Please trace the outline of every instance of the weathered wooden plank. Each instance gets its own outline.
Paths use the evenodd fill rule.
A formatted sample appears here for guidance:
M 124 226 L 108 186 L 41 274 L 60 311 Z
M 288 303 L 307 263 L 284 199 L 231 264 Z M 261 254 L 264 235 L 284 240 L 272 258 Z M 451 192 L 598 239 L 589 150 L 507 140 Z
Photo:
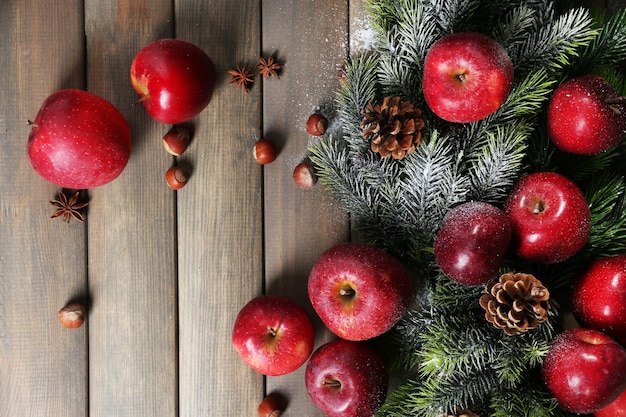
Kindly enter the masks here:
M 261 168 L 252 161 L 253 136 L 259 134 L 260 90 L 255 86 L 249 94 L 228 84 L 227 69 L 255 62 L 259 53 L 259 8 L 261 2 L 249 0 L 211 0 L 203 2 L 177 1 L 176 6 L 176 21 L 177 37 L 197 44 L 211 56 L 217 68 L 218 85 L 211 103 L 195 120 L 195 138 L 180 162 L 192 168 L 193 174 L 187 186 L 179 192 L 178 204 L 179 228 L 179 271 L 180 417 L 207 415 L 253 416 L 263 393 L 263 379 L 245 365 L 237 355 L 230 342 L 232 326 L 239 309 L 262 289 L 262 217 Z
M 288 295 L 307 309 L 316 326 L 316 347 L 329 340 L 330 334 L 316 317 L 308 300 L 307 289 L 308 274 L 314 262 L 322 252 L 335 244 L 349 239 L 348 219 L 340 206 L 318 185 L 310 190 L 298 189 L 292 178 L 293 169 L 307 154 L 307 146 L 313 138 L 306 133 L 305 127 L 308 116 L 315 111 L 321 111 L 329 117 L 335 92 L 339 85 L 339 72 L 345 59 L 348 46 L 347 28 L 348 24 L 348 2 L 344 0 L 287 2 L 286 1 L 263 1 L 263 39 L 262 50 L 265 55 L 275 54 L 284 65 L 280 79 L 268 79 L 263 82 L 263 124 L 264 136 L 275 141 L 280 152 L 276 161 L 265 168 L 265 235 L 266 293 Z M 322 415 L 307 395 L 304 382 L 304 365 L 294 373 L 278 377 L 267 378 L 267 392 L 278 392 L 288 400 L 288 411 L 307 416 Z
M 49 220 L 53 208 L 48 202 L 59 189 L 41 178 L 31 169 L 26 154 L 26 142 L 30 131 L 25 121 L 34 118 L 43 100 L 50 94 L 61 88 L 82 88 L 84 84 L 83 24 L 82 1 L 50 1 L 44 9 L 38 1 L 3 1 L 0 7 L 0 49 L 3 72 L 0 82 L 0 137 L 3 147 L 0 157 L 1 176 L 0 183 L 0 329 L 0 414 L 4 417 L 85 415 L 87 400 L 87 365 L 86 326 L 76 330 L 65 329 L 57 321 L 57 312 L 70 299 L 84 294 L 86 286 L 85 226 L 79 223 L 66 224 L 59 219 Z
M 153 121 L 140 105 L 132 107 L 137 98 L 129 81 L 130 65 L 135 54 L 151 41 L 173 35 L 174 20 L 172 2 L 168 0 L 106 1 L 89 0 L 85 2 L 87 50 L 87 78 L 89 90 L 111 101 L 128 118 L 133 134 L 133 148 L 131 158 L 124 172 L 113 182 L 91 191 L 91 209 L 89 223 L 89 283 L 93 304 L 90 320 L 90 417 L 177 416 L 177 333 L 176 224 L 175 193 L 168 188 L 164 180 L 164 173 L 174 161 L 165 151 L 160 139 L 169 127 Z

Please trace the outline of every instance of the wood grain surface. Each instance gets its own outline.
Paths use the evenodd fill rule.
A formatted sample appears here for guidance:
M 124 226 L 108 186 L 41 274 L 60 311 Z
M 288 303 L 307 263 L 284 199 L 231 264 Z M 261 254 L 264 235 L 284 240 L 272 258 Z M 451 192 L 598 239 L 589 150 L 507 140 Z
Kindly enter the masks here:
M 293 168 L 305 157 L 311 137 L 303 129 L 310 112 L 330 110 L 343 62 L 351 51 L 367 48 L 371 35 L 362 0 L 1 0 L 0 5 L 0 249 L 0 417 L 146 417 L 253 416 L 266 393 L 277 392 L 288 400 L 287 416 L 321 417 L 304 389 L 304 367 L 287 376 L 266 378 L 248 368 L 233 350 L 230 337 L 235 315 L 248 300 L 261 293 L 289 295 L 313 314 L 305 292 L 309 269 L 322 251 L 352 237 L 348 214 L 319 186 L 307 191 L 297 188 L 291 177 Z M 34 173 L 24 152 L 29 126 L 45 97 L 62 88 L 84 88 L 111 101 L 129 121 L 133 136 L 133 155 L 121 176 L 111 183 L 88 191 L 89 204 L 86 223 L 53 221 L 50 203 L 60 190 Z M 129 79 L 130 64 L 136 53 L 151 41 L 172 36 L 195 43 L 213 57 L 219 80 L 212 101 L 190 124 L 194 132 L 190 148 L 178 159 L 166 153 L 160 139 L 170 127 L 152 120 L 137 101 Z M 254 69 L 259 56 L 274 56 L 284 65 L 279 78 L 263 79 L 257 72 L 250 94 L 229 84 L 227 70 L 241 64 Z M 63 328 L 57 321 L 57 311 L 71 300 L 80 300 L 90 307 L 86 325 L 74 331 Z M 251 154 L 255 139 L 268 137 L 278 145 L 278 160 L 267 166 L 256 165 Z M 173 165 L 185 166 L 192 172 L 188 185 L 177 193 L 167 188 L 163 173 Z M 579 3 L 612 11 L 623 8 L 626 1 L 586 1 Z M 317 320 L 316 347 L 332 337 Z

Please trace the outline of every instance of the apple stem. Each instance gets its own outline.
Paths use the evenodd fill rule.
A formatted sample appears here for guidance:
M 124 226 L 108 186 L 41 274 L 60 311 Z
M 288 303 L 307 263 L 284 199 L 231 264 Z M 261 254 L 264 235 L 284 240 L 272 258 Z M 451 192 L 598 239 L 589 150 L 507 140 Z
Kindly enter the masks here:
M 626 102 L 626 96 L 617 96 L 619 97 L 615 97 L 607 99 L 605 101 L 606 104 L 625 104 Z
M 533 210 L 533 214 L 538 214 L 543 212 L 545 208 L 541 202 L 537 202 Z
M 275 329 L 272 327 L 268 325 L 267 327 L 267 331 L 269 332 L 272 337 L 275 337 L 277 333 Z
M 322 382 L 323 385 L 327 387 L 336 388 L 341 388 L 341 382 L 335 379 L 330 379 L 332 380 L 326 380 Z
M 350 297 L 355 295 L 355 293 L 354 289 L 350 288 L 341 288 L 339 292 L 341 296 L 346 297 Z
M 146 99 L 147 101 L 148 96 L 147 95 L 140 98 L 140 99 L 132 103 L 132 105 L 133 107 L 140 104 L 141 103 L 143 103 Z
M 609 105 L 610 109 L 617 115 L 621 115 L 622 113 L 623 108 L 622 106 L 626 104 L 626 96 L 617 96 L 619 97 L 610 98 L 605 100 L 605 104 Z
M 27 120 L 27 124 L 28 126 L 39 127 L 37 126 L 39 125 L 34 122 L 30 120 Z

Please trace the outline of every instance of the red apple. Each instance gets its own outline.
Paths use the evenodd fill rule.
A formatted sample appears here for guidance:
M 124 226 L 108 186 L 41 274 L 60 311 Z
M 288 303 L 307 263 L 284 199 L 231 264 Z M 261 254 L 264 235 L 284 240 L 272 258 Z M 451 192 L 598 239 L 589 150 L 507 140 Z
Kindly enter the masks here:
M 570 180 L 564 176 L 553 172 L 540 172 L 530 174 L 520 180 L 515 186 L 508 198 L 505 207 L 505 211 L 512 225 L 513 233 L 511 247 L 521 258 L 535 263 L 546 264 L 561 262 L 576 254 L 587 242 L 591 228 L 591 216 L 589 207 L 581 190 Z
M 563 332 L 554 339 L 544 360 L 541 371 L 543 381 L 562 409 L 574 413 L 593 413 L 608 405 L 619 397 L 626 387 L 626 350 L 611 338 L 603 333 L 595 330 L 579 328 L 574 328 Z
M 234 324 L 232 335 L 232 342 L 240 357 L 253 369 L 265 375 L 275 376 L 287 374 L 294 371 L 307 361 L 313 350 L 314 342 L 314 330 L 311 322 L 305 310 L 289 298 L 282 296 L 262 295 L 254 298 L 243 307 L 238 314 Z
M 317 349 L 311 357 L 305 371 L 305 383 L 307 391 L 315 404 L 327 417 L 370 417 L 380 408 L 386 398 L 388 386 L 388 373 L 384 362 L 378 353 L 371 347 L 361 342 L 348 341 L 340 339 L 328 343 Z
M 63 188 L 78 189 L 94 188 L 108 183 L 118 177 L 126 166 L 131 152 L 131 130 L 125 118 L 113 105 L 103 98 L 92 93 L 75 89 L 65 89 L 50 95 L 43 103 L 32 125 L 27 144 L 27 151 L 30 163 L 36 172 L 46 180 Z
M 582 275 L 575 280 L 571 294 L 573 314 L 582 326 L 604 332 L 622 345 L 626 345 L 626 255 L 597 259 L 590 266 Z
M 624 391 L 617 399 L 605 407 L 600 409 L 592 414 L 596 417 L 621 417 L 626 416 L 626 391 Z
M 549 137 L 558 148 L 564 151 L 577 154 L 597 154 L 617 145 L 621 141 L 626 129 L 626 104 L 618 92 L 607 82 L 601 77 L 594 75 L 584 75 L 565 82 L 555 90 L 549 102 L 547 113 L 547 132 Z
M 473 285 L 483 284 L 495 277 L 503 261 L 511 240 L 511 226 L 505 213 L 498 208 L 487 203 L 474 201 L 465 203 L 455 207 L 446 214 L 434 242 L 434 256 L 438 265 L 445 274 L 452 279 L 462 284 Z
M 424 97 L 431 110 L 442 119 L 452 122 L 466 123 L 481 120 L 496 111 L 505 101 L 512 88 L 514 73 L 513 65 L 504 48 L 494 40 L 485 35 L 474 32 L 460 32 L 445 36 L 433 44 L 425 58 L 422 84 Z
M 403 266 L 396 258 L 379 248 L 353 243 L 344 243 L 325 251 L 316 261 L 310 273 L 308 284 L 308 294 L 314 309 L 324 323 L 333 333 L 347 340 L 363 340 L 375 337 L 387 331 L 400 320 L 407 308 L 412 297 L 412 288 L 410 276 Z
M 216 69 L 211 59 L 202 49 L 191 43 L 176 39 L 161 39 L 149 44 L 139 51 L 132 62 L 130 72 L 132 86 L 139 95 L 142 103 L 150 116 L 161 123 L 174 124 L 185 122 L 199 114 L 210 102 L 216 82 Z
M 594 415 L 596 417 L 621 417 L 626 416 L 626 389 L 619 397 L 608 405 L 595 412 Z

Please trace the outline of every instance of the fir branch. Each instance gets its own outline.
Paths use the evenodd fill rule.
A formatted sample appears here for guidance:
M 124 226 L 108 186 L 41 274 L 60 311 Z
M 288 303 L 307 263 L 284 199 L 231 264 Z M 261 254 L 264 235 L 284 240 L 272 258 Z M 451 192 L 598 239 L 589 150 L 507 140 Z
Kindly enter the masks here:
M 587 183 L 593 176 L 606 170 L 610 170 L 612 165 L 616 163 L 619 159 L 623 157 L 622 151 L 617 147 L 608 150 L 594 155 L 576 155 L 565 152 L 558 151 L 552 142 L 547 145 L 555 149 L 551 153 L 550 165 L 547 169 L 556 171 L 578 183 Z
M 468 286 L 460 284 L 448 278 L 442 271 L 437 268 L 433 262 L 431 269 L 437 269 L 437 274 L 432 277 L 425 277 L 428 294 L 427 298 L 429 302 L 431 312 L 434 307 L 438 314 L 444 315 L 457 314 L 461 314 L 465 315 L 470 311 L 479 307 L 478 300 L 484 289 L 479 286 Z M 432 313 L 424 313 L 432 316 Z
M 501 107 L 488 121 L 494 123 L 505 124 L 521 118 L 525 118 L 530 121 L 536 121 L 535 117 L 543 110 L 543 106 L 548 100 L 552 92 L 555 85 L 555 80 L 550 75 L 544 67 L 530 73 L 518 83 L 514 87 Z
M 416 393 L 406 399 L 407 405 L 412 408 L 415 416 L 433 417 L 439 416 L 444 412 L 450 412 L 455 409 L 457 405 L 463 408 L 471 408 L 476 404 L 484 403 L 498 383 L 497 375 L 491 370 L 487 369 L 478 372 L 456 374 L 453 379 L 440 380 L 435 378 L 424 380 Z
M 586 258 L 592 258 L 617 255 L 623 253 L 626 246 L 626 181 L 622 175 L 609 171 L 604 171 L 593 177 L 591 183 L 585 188 L 587 201 L 590 207 L 592 219 L 592 231 L 585 248 Z
M 539 0 L 536 5 L 532 2 L 524 2 L 509 10 L 505 17 L 499 20 L 492 33 L 493 38 L 502 44 L 507 49 L 513 49 L 525 43 L 529 32 L 534 32 L 539 28 L 548 25 L 553 18 L 554 14 L 552 3 L 545 0 Z
M 503 336 L 499 341 L 496 350 L 498 352 L 499 358 L 491 365 L 498 375 L 500 382 L 500 386 L 511 389 L 519 386 L 527 376 L 529 371 L 535 368 L 542 363 L 544 358 L 548 351 L 550 342 L 556 333 L 551 322 L 545 322 L 540 325 L 539 329 L 535 329 L 523 334 L 512 336 Z M 554 322 L 554 316 L 550 319 Z
M 588 11 L 582 8 L 569 10 L 570 11 L 536 31 L 529 34 L 524 42 L 516 42 L 508 46 L 507 51 L 513 63 L 517 73 L 524 74 L 538 68 L 546 67 L 556 72 L 572 62 L 573 58 L 577 56 L 580 49 L 586 46 L 597 36 L 598 32 L 592 26 L 593 22 Z
M 369 15 L 372 19 L 372 26 L 379 32 L 384 33 L 390 30 L 397 22 L 402 11 L 403 4 L 395 0 L 364 0 L 365 5 Z
M 455 315 L 446 317 L 442 315 L 430 323 L 430 325 L 422 335 L 424 341 L 418 354 L 421 359 L 418 370 L 427 378 L 435 378 L 441 381 L 449 380 L 460 374 L 465 375 L 481 370 L 490 369 L 492 363 L 496 361 L 499 354 L 496 346 L 490 343 L 493 339 L 491 330 L 486 326 L 476 326 L 476 319 L 481 320 L 484 314 L 468 314 L 464 316 Z
M 411 154 L 406 157 L 402 173 L 396 182 L 399 189 L 398 201 L 405 209 L 400 220 L 415 238 L 424 243 L 431 242 L 444 216 L 451 207 L 465 200 L 469 189 L 469 180 L 460 173 L 459 159 L 455 153 L 448 137 L 440 137 L 437 131 L 432 131 L 429 139 L 425 138 L 421 145 Z
M 569 415 L 569 413 L 559 412 L 556 400 L 544 389 L 541 381 L 534 375 L 522 383 L 512 388 L 495 390 L 491 398 L 490 407 L 493 411 L 489 417 L 556 417 L 555 413 L 563 413 Z
M 343 127 L 344 132 L 348 138 L 354 138 L 354 140 L 348 140 L 354 149 L 363 149 L 367 146 L 367 142 L 363 140 L 360 125 L 362 118 L 361 110 L 366 108 L 367 103 L 376 101 L 377 97 L 377 68 L 379 63 L 376 55 L 370 54 L 366 55 L 357 55 L 346 61 L 345 68 L 345 82 L 342 82 L 340 87 L 336 94 L 337 116 Z
M 580 67 L 579 72 L 592 67 L 603 66 L 613 66 L 617 65 L 623 61 L 626 54 L 626 10 L 620 10 L 608 17 L 604 16 L 600 16 L 597 23 L 601 25 L 599 29 L 599 35 L 594 38 L 581 52 L 580 58 L 577 63 Z
M 415 0 L 403 0 L 399 2 L 402 12 L 397 14 L 395 24 L 386 31 L 384 36 L 385 42 L 380 44 L 380 63 L 379 78 L 386 95 L 400 96 L 416 104 L 421 104 L 422 100 L 421 94 L 421 75 L 425 56 L 434 41 L 440 34 L 430 15 L 426 14 L 422 2 Z
M 377 417 L 415 417 L 414 407 L 406 401 L 407 398 L 411 398 L 420 389 L 422 382 L 418 379 L 410 379 L 389 393 L 385 402 L 375 415 Z
M 517 180 L 523 167 L 523 161 L 526 154 L 526 144 L 533 129 L 530 125 L 518 122 L 496 128 L 495 132 L 488 132 L 481 138 L 475 146 L 475 151 L 469 158 L 469 164 L 468 173 L 472 186 L 471 190 L 468 196 L 470 199 L 492 203 L 502 203 L 506 198 L 510 190 Z
M 332 195 L 344 204 L 345 209 L 357 219 L 368 219 L 374 225 L 377 221 L 376 208 L 378 204 L 378 198 L 364 180 L 364 176 L 368 175 L 368 171 L 359 169 L 350 163 L 349 156 L 346 148 L 335 136 L 327 136 L 314 143 L 309 149 L 311 162 L 315 165 L 322 185 L 330 191 Z
M 444 35 L 464 30 L 468 30 L 471 25 L 469 23 L 472 19 L 479 8 L 481 4 L 481 0 L 428 0 L 424 1 L 429 19 L 434 22 L 439 29 L 440 35 Z

